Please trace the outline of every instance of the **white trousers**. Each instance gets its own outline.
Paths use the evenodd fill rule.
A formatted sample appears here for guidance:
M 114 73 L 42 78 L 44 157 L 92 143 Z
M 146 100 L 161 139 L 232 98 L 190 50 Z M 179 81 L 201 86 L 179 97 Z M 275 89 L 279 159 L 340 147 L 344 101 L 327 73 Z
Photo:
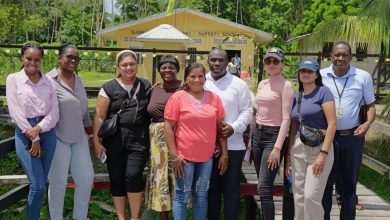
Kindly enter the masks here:
M 307 146 L 302 143 L 299 137 L 299 131 L 298 133 L 295 142 L 291 150 L 291 163 L 293 182 L 293 190 L 295 214 L 295 220 L 324 220 L 324 212 L 322 204 L 322 198 L 327 182 L 328 177 L 332 169 L 334 158 L 333 145 L 329 150 L 323 170 L 320 175 L 314 177 L 312 168 L 317 156 L 320 154 L 321 146 L 313 147 Z
M 83 136 L 84 137 L 81 143 L 69 144 L 57 139 L 57 147 L 55 151 L 48 178 L 49 180 L 49 192 L 48 198 L 50 214 L 52 220 L 63 220 L 63 213 L 64 199 L 69 172 L 69 168 L 76 185 L 74 195 L 73 219 L 82 220 L 87 219 L 88 209 L 91 191 L 94 177 L 94 173 L 87 137 Z

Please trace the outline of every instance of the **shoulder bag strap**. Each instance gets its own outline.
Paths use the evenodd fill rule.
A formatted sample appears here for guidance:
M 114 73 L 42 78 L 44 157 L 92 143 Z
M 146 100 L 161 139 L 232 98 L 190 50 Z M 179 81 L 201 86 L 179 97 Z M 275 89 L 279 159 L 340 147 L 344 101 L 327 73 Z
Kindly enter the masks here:
M 119 110 L 117 113 L 120 117 L 120 114 L 125 108 L 126 107 L 129 105 L 131 100 L 132 100 L 137 88 L 139 84 L 139 81 L 137 77 L 136 80 L 134 82 L 133 86 L 130 91 L 129 95 L 129 99 L 127 99 L 123 101 Z
M 140 79 L 136 78 L 133 84 L 133 88 L 132 86 L 130 93 L 129 94 L 129 99 L 132 100 L 137 88 L 139 85 L 139 80 Z
M 299 93 L 297 105 L 298 118 L 301 124 L 302 124 L 303 118 L 302 118 L 300 110 L 301 110 L 301 105 L 303 92 L 301 90 Z

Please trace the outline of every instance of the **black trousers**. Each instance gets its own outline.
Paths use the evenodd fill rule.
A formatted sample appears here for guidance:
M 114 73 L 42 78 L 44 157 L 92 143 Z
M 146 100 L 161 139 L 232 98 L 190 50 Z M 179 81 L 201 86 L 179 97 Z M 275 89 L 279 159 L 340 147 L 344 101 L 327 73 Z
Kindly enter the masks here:
M 332 206 L 332 200 L 333 186 L 336 178 L 338 175 L 342 183 L 342 192 L 341 199 L 342 207 L 340 211 L 340 219 L 345 220 L 354 220 L 356 215 L 356 187 L 362 161 L 364 143 L 365 139 L 351 135 L 347 136 L 341 136 L 336 134 L 334 140 L 334 144 L 335 160 L 330 174 L 328 178 L 327 184 L 322 201 L 322 203 L 325 212 L 324 217 L 325 220 L 329 220 Z
M 243 157 L 245 150 L 229 150 L 228 153 L 229 158 L 228 161 L 228 169 L 224 175 L 219 174 L 218 164 L 219 158 L 214 159 L 214 161 L 208 196 L 208 220 L 220 220 L 221 202 L 221 198 L 223 193 L 224 201 L 224 220 L 238 220 L 240 213 L 240 179 L 241 169 Z
M 278 170 L 270 171 L 267 167 L 266 162 L 276 140 L 279 130 L 274 128 L 261 128 L 263 129 L 256 128 L 256 129 L 252 137 L 252 143 L 254 163 L 258 179 L 260 174 L 262 171 L 263 175 L 259 180 L 259 192 L 264 194 L 264 188 L 268 189 L 267 192 L 262 201 L 262 211 L 263 219 L 267 220 L 271 220 L 275 219 L 275 211 L 273 198 L 272 193 L 272 187 L 277 171 Z M 289 187 L 287 178 L 283 173 L 284 179 L 283 208 L 283 220 L 294 220 L 294 205 L 293 194 L 288 191 Z M 283 144 L 281 152 L 281 159 L 286 157 L 287 151 L 287 138 Z M 283 168 L 289 169 L 285 167 L 286 163 Z M 263 189 L 260 189 L 261 186 Z

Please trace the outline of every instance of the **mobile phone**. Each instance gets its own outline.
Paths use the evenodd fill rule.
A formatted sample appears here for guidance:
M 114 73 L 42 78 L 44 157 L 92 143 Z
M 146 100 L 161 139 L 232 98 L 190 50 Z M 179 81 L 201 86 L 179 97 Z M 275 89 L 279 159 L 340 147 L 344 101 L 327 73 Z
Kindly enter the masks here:
M 99 155 L 99 159 L 102 164 L 104 164 L 106 161 L 107 157 L 105 152 L 104 151 Z
M 30 151 L 30 150 L 32 146 L 32 142 L 29 138 L 25 146 L 25 150 Z

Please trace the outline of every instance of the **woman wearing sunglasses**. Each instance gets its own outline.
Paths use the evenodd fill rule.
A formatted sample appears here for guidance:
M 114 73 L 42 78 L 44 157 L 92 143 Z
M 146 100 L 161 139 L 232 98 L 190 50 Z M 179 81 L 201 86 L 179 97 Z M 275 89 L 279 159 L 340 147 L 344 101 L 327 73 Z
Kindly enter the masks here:
M 264 58 L 265 68 L 269 78 L 261 81 L 258 86 L 258 90 L 255 99 L 257 107 L 256 122 L 256 127 L 252 136 L 252 146 L 255 166 L 259 181 L 258 184 L 258 191 L 260 195 L 261 208 L 263 219 L 268 220 L 273 220 L 275 217 L 275 209 L 272 192 L 273 184 L 282 159 L 282 155 L 286 148 L 285 142 L 289 127 L 290 121 L 290 116 L 294 93 L 292 84 L 282 76 L 282 72 L 284 65 L 284 54 L 282 50 L 276 47 L 272 47 L 268 49 Z
M 94 174 L 92 162 L 91 161 L 89 144 L 92 136 L 92 125 L 88 109 L 88 99 L 81 78 L 75 73 L 80 60 L 79 50 L 72 44 L 64 44 L 59 49 L 58 61 L 59 66 L 51 70 L 47 75 L 51 78 L 57 94 L 60 114 L 59 121 L 56 126 L 57 141 L 57 145 L 49 175 L 49 208 L 51 219 L 63 219 L 64 197 L 68 178 L 69 170 L 76 184 L 74 195 L 73 219 L 87 219 L 88 209 Z

